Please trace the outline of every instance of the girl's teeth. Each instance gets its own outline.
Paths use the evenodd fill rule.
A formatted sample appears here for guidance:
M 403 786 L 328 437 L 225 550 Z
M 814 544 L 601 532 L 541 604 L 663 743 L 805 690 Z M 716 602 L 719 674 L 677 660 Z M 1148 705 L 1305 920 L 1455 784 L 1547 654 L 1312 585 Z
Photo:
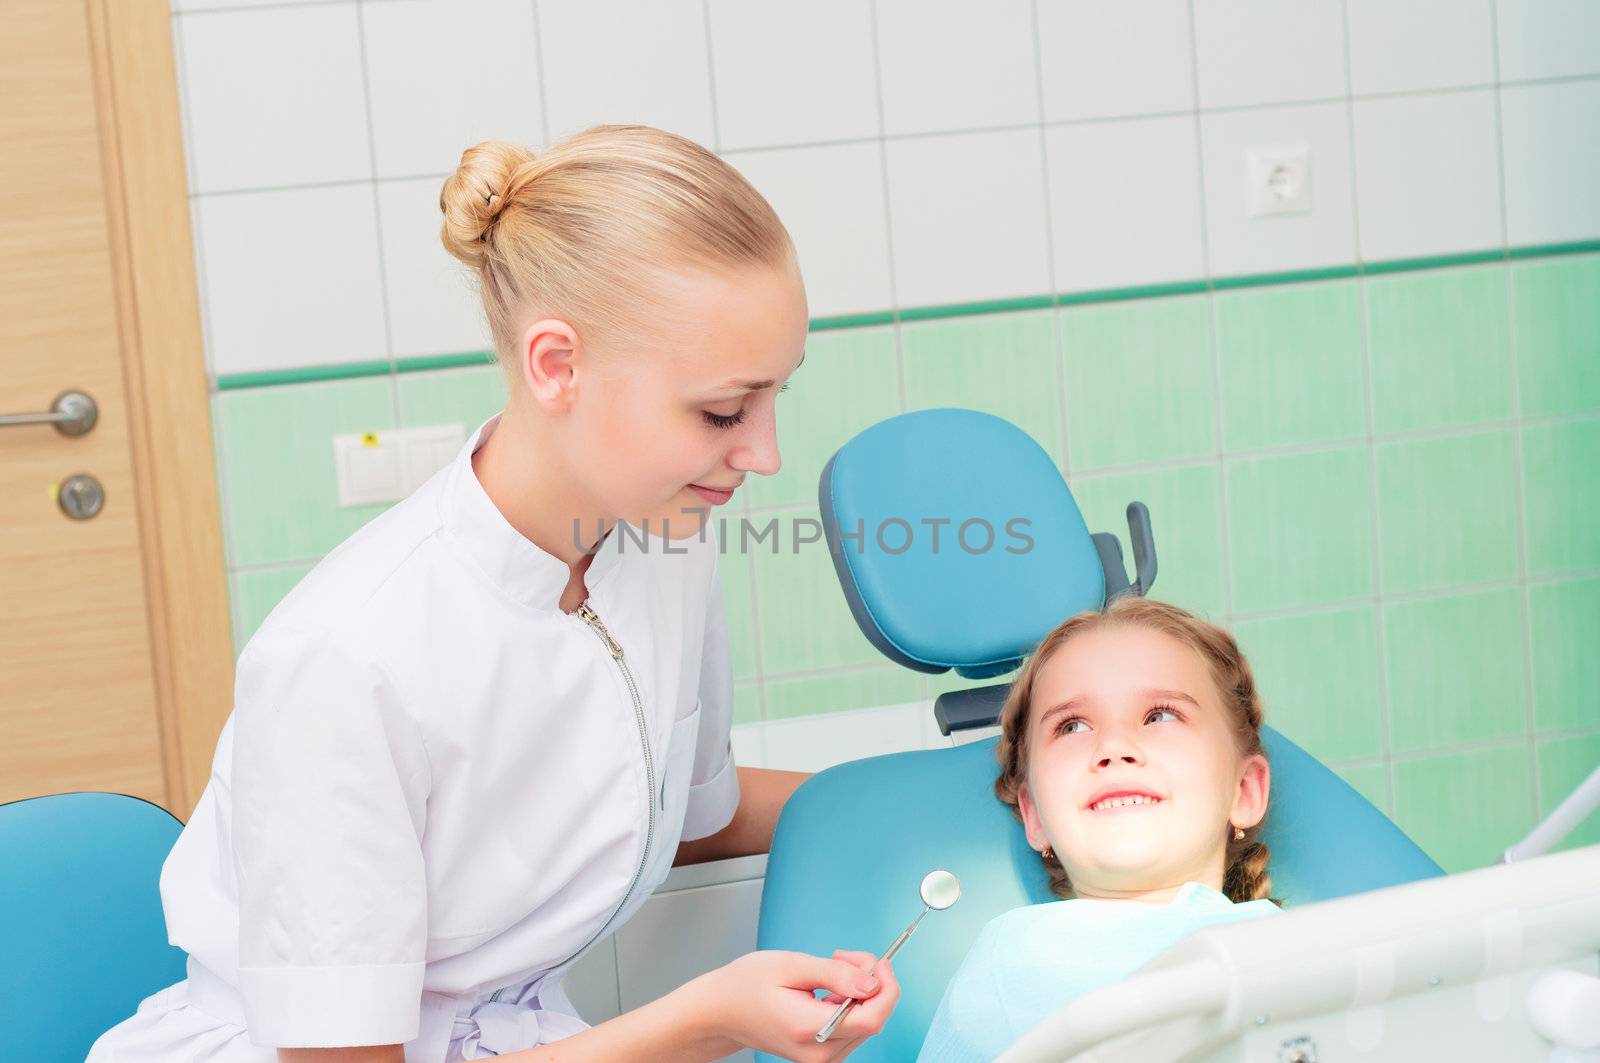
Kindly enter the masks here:
M 1158 799 L 1146 796 L 1141 795 L 1110 798 L 1099 802 L 1092 806 L 1092 810 L 1101 810 L 1136 805 L 1148 805 L 1157 803 Z

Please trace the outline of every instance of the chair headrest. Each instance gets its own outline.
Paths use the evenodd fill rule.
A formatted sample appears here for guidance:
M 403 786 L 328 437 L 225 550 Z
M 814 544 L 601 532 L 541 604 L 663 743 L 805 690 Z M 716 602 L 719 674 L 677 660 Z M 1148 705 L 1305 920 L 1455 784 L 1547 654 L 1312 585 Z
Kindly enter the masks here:
M 1106 580 L 1093 540 L 1063 478 L 1048 454 L 1025 432 L 1001 418 L 969 409 L 939 408 L 898 415 L 866 429 L 840 448 L 824 469 L 818 486 L 821 516 L 834 564 L 853 615 L 867 639 L 890 659 L 921 672 L 940 673 L 952 668 L 969 679 L 1008 673 L 1062 618 L 1104 605 Z

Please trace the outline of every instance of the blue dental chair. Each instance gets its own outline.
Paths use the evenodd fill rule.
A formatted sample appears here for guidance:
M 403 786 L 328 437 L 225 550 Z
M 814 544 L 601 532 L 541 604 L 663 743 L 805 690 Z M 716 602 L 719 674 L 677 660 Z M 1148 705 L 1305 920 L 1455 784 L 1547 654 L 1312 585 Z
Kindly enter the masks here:
M 0 805 L 0 1032 L 6 1046 L 0 1057 L 55 1063 L 81 1063 L 98 1036 L 133 1013 L 143 998 L 186 977 L 186 954 L 169 944 L 158 885 L 161 868 L 183 825 L 169 812 L 142 799 L 114 793 L 78 792 L 26 799 Z
M 899 415 L 865 430 L 839 449 L 822 472 L 819 490 L 822 522 L 842 588 L 861 631 L 886 657 L 917 671 L 983 680 L 1013 672 L 1042 637 L 1067 617 L 1127 593 L 1144 594 L 1156 578 L 1156 557 L 1148 510 L 1139 502 L 1127 507 L 1136 576 L 1129 580 L 1116 536 L 1089 531 L 1058 469 L 1037 442 L 1008 421 L 974 410 L 942 408 Z M 994 797 L 996 738 L 845 763 L 819 773 L 798 789 L 781 814 L 769 856 L 758 928 L 758 947 L 828 955 L 837 947 L 881 953 L 921 908 L 916 889 L 926 871 L 945 867 L 960 876 L 963 896 L 952 909 L 933 913 L 893 960 L 903 995 L 888 1025 L 849 1056 L 862 1063 L 914 1060 L 947 983 L 982 927 L 994 916 L 1021 905 L 1052 901 L 1046 873 L 1012 812 Z M 1264 839 L 1270 848 L 1274 894 L 1292 906 L 1443 874 L 1442 870 L 1375 807 L 1307 753 L 1269 727 L 1262 732 L 1272 770 L 1273 794 Z M 940 694 L 934 709 L 943 733 L 994 724 L 1008 684 Z M 865 809 L 856 824 L 846 812 Z

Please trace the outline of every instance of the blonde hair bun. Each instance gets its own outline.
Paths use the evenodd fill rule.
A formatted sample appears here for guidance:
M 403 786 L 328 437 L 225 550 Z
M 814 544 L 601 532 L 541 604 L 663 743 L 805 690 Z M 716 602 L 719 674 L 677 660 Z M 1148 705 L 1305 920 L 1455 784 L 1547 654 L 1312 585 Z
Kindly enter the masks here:
M 527 176 L 536 156 L 526 149 L 502 140 L 487 140 L 466 149 L 454 174 L 447 178 L 440 192 L 440 208 L 444 218 L 440 237 L 448 252 L 473 269 L 480 268 L 488 252 L 488 233 L 514 195 L 516 187 L 526 182 L 517 179 Z

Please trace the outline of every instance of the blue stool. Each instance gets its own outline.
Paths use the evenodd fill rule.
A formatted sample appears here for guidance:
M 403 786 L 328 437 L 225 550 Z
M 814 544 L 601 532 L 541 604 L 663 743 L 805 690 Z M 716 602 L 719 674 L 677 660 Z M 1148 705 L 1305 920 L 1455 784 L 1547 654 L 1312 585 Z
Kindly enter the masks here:
M 919 671 L 986 678 L 1011 672 L 1060 620 L 1122 594 L 1148 591 L 1156 574 L 1156 557 L 1148 510 L 1134 502 L 1128 512 L 1137 576 L 1128 580 L 1116 538 L 1104 533 L 1091 536 L 1059 471 L 1035 441 L 1006 420 L 976 411 L 945 408 L 900 415 L 863 431 L 838 451 L 823 472 L 819 491 L 823 521 L 844 594 L 864 635 L 892 660 Z M 1011 810 L 994 797 L 995 738 L 952 747 L 902 753 L 846 763 L 819 773 L 796 790 L 780 817 L 767 866 L 757 946 L 829 955 L 836 947 L 880 953 L 921 908 L 916 887 L 927 870 L 946 867 L 960 877 L 963 897 L 952 909 L 931 914 L 894 960 L 903 996 L 886 1028 L 850 1055 L 862 1063 L 914 1060 L 946 984 L 984 925 L 997 914 L 1022 905 L 1052 901 L 1046 872 Z M 1291 906 L 1442 874 L 1438 866 L 1360 794 L 1283 736 L 1264 727 L 1263 738 L 1272 767 L 1273 795 L 1264 837 L 1271 850 L 1274 894 Z M 939 696 L 935 710 L 943 732 L 992 724 L 1008 685 L 1002 683 Z M 983 521 L 996 532 L 996 546 L 978 553 L 984 527 L 972 523 L 966 549 L 954 537 L 959 524 Z M 938 551 L 927 535 L 907 537 L 897 519 L 917 531 L 939 517 L 947 520 Z M 1008 522 L 1020 520 L 1033 548 L 1006 551 Z
M 83 792 L 52 795 L 0 804 L 0 938 L 5 956 L 0 965 L 0 1041 L 9 1046 L 7 1058 L 80 1063 L 101 1034 L 134 1013 L 142 999 L 185 978 L 186 953 L 169 945 L 159 891 L 160 870 L 183 825 L 167 811 L 142 799 L 118 794 Z

